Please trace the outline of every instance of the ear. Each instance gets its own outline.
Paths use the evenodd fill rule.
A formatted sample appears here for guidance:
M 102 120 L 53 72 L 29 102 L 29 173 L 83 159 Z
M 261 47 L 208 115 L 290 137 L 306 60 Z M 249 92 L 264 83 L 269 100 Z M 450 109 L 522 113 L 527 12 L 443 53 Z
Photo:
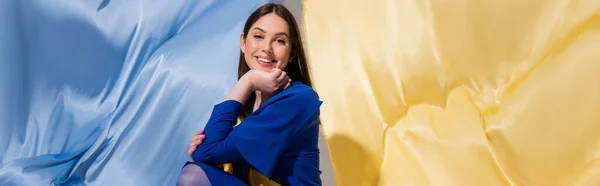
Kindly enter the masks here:
M 242 52 L 243 54 L 245 50 L 245 40 L 244 38 L 245 34 L 243 33 L 241 33 L 240 38 L 240 48 Z

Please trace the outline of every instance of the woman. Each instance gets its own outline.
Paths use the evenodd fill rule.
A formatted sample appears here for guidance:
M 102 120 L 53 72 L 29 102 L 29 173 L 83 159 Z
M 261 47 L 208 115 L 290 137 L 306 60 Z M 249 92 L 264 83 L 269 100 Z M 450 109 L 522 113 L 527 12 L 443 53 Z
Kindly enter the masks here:
M 318 135 L 319 131 L 319 110 L 321 102 L 313 89 L 297 24 L 293 16 L 284 6 L 276 4 L 267 4 L 260 7 L 249 16 L 240 37 L 240 46 L 241 50 L 238 69 L 238 81 L 224 101 L 214 106 L 212 114 L 204 129 L 196 133 L 188 153 L 194 161 L 185 164 L 178 181 L 178 185 L 249 185 L 248 174 L 249 170 L 259 172 L 271 181 L 283 185 L 321 185 L 319 163 Z M 217 166 L 226 163 L 233 163 L 233 174 L 228 173 Z M 236 126 L 238 117 L 243 120 Z

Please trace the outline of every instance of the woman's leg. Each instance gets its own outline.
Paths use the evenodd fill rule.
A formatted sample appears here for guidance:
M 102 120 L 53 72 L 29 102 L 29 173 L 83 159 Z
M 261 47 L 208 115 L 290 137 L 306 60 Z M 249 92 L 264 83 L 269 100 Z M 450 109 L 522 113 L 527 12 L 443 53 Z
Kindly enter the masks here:
M 211 184 L 204 170 L 199 166 L 195 164 L 189 164 L 185 166 L 184 167 L 178 179 L 178 181 L 177 185 L 180 186 L 211 186 Z

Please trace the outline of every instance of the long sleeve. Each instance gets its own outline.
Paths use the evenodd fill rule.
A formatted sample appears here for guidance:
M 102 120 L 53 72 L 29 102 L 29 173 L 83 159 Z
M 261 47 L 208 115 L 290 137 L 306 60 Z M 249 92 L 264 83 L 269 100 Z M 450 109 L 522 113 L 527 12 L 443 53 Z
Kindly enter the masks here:
M 227 137 L 232 130 L 237 121 L 237 117 L 243 105 L 236 101 L 232 100 L 228 100 L 214 106 L 211 116 L 204 129 L 206 137 L 202 144 L 198 146 L 197 150 L 193 152 L 192 157 L 194 161 L 209 164 L 219 164 L 232 162 L 243 158 L 237 149 L 234 141 Z
M 265 176 L 270 177 L 272 174 L 272 170 L 279 157 L 287 146 L 288 142 L 293 135 L 318 112 L 319 108 L 322 103 L 318 98 L 316 94 L 310 87 L 304 86 L 293 86 L 271 98 L 244 120 L 237 127 L 233 128 L 236 122 L 237 115 L 242 106 L 239 102 L 233 101 L 226 101 L 216 106 L 211 117 L 205 128 L 206 139 L 193 154 L 194 161 L 210 164 L 219 164 L 231 162 L 244 159 Z

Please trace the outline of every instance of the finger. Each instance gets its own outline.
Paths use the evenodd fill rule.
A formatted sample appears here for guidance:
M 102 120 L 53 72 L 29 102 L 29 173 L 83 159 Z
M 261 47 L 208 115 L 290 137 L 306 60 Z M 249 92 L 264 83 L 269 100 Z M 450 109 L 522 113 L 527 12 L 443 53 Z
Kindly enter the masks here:
M 205 138 L 205 136 L 201 136 L 198 140 L 194 141 L 195 144 L 200 145 L 203 141 Z
M 194 142 L 197 146 L 198 145 L 202 144 L 202 143 L 204 139 L 200 139 Z
M 287 88 L 288 83 L 289 84 L 291 84 L 291 78 L 288 77 L 290 76 L 286 76 L 286 78 L 280 83 Z
M 198 135 L 204 132 L 202 128 L 201 130 L 196 131 L 196 133 L 194 134 Z
M 286 83 L 290 83 L 291 82 L 291 78 L 288 76 L 287 75 L 285 79 L 287 79 L 283 82 Z
M 286 82 L 286 78 L 288 78 L 288 77 L 285 72 L 283 72 L 277 77 L 276 82 L 280 83 L 282 82 Z
M 188 150 L 188 154 L 190 155 L 198 148 L 194 146 L 194 147 L 189 148 Z
M 199 139 L 203 136 L 205 136 L 204 132 L 202 132 L 202 133 L 194 135 L 193 139 L 191 140 L 194 141 L 195 141 Z
M 289 78 L 285 79 L 287 80 L 284 80 L 280 83 L 282 87 L 283 87 L 287 88 L 290 83 L 289 79 L 288 81 Z
M 192 142 L 193 142 L 197 141 L 200 137 L 200 135 L 195 135 L 192 140 Z
M 201 129 L 200 132 L 200 134 L 204 134 L 205 133 L 204 129 Z
M 271 74 L 272 76 L 277 78 L 278 77 L 282 74 L 282 70 L 277 68 L 273 68 L 275 69 L 272 69 Z
M 285 87 L 286 90 L 291 84 L 291 82 L 288 82 L 286 86 Z
M 191 156 L 192 156 L 192 155 L 195 150 L 196 149 L 189 149 L 188 151 L 188 155 Z

